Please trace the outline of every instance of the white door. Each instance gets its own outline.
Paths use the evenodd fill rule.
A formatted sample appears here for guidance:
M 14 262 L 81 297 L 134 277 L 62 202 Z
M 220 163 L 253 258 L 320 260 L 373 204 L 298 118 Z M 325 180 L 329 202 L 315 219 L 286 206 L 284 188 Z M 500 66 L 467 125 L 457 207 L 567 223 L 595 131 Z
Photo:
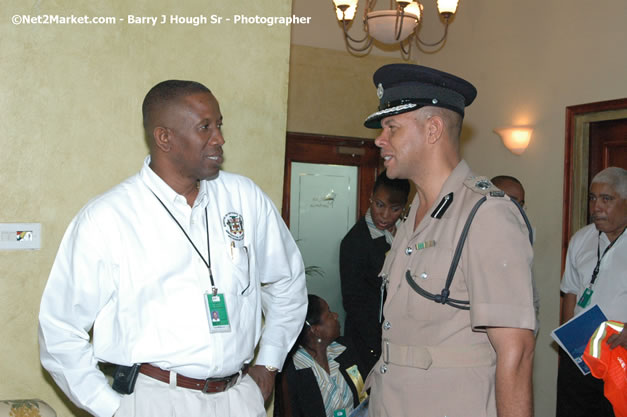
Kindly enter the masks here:
M 310 272 L 307 277 L 307 286 L 309 294 L 315 294 L 325 299 L 333 311 L 339 314 L 340 323 L 344 323 L 345 312 L 342 306 L 341 288 L 339 274 L 339 248 L 341 240 L 355 223 L 357 214 L 356 205 L 358 194 L 358 166 L 349 166 L 292 162 L 291 167 L 290 198 L 290 229 L 302 253 L 305 265 L 309 269 L 314 268 L 315 272 Z

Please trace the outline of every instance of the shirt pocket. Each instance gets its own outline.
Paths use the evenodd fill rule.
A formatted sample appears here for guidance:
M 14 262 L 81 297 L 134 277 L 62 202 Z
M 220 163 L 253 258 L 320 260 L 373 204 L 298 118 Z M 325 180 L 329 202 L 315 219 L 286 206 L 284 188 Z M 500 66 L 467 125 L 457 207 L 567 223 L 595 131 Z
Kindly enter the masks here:
M 222 244 L 216 245 L 216 252 L 220 254 L 220 259 L 216 261 L 216 269 L 214 272 L 214 280 L 219 292 L 223 292 L 240 296 L 249 296 L 254 290 L 250 274 L 251 253 L 248 247 L 242 243 L 229 242 L 228 244 Z
M 453 250 L 445 245 L 439 244 L 438 246 L 420 250 L 412 254 L 413 258 L 409 265 L 410 269 L 411 277 L 416 285 L 434 296 L 440 295 L 445 287 L 447 276 L 453 256 Z M 408 313 L 417 320 L 430 320 L 434 318 L 434 314 L 439 314 L 443 308 L 448 310 L 452 307 L 438 303 L 421 295 L 413 289 L 410 289 L 410 296 L 408 297 L 407 306 Z M 451 289 L 450 298 L 456 298 L 453 294 L 453 287 L 456 285 L 454 280 Z

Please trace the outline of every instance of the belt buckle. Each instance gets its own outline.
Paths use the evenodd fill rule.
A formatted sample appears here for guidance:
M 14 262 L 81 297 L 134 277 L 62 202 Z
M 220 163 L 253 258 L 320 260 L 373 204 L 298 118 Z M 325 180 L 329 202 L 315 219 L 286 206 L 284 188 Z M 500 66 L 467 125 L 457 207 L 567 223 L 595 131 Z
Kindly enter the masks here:
M 207 378 L 201 391 L 206 394 L 225 391 L 230 388 L 233 384 L 233 383 L 236 378 L 232 376 L 228 376 L 230 377 L 218 378 Z M 224 385 L 224 389 L 221 391 L 209 391 L 209 384 L 212 382 L 222 382 L 226 385 Z
M 206 394 L 209 393 L 208 390 L 209 385 L 210 381 L 210 380 L 208 377 L 205 381 L 204 385 L 201 391 Z

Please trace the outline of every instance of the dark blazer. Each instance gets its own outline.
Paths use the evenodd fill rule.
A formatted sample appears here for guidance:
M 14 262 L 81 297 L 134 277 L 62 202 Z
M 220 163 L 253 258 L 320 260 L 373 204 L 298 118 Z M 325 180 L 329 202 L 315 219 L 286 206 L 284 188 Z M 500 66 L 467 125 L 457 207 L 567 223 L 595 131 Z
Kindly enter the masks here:
M 344 330 L 344 335 L 351 340 L 355 347 L 359 360 L 359 366 L 362 375 L 367 375 L 378 359 L 381 353 L 381 324 L 379 320 L 379 311 L 381 303 L 381 287 L 382 279 L 378 276 L 383 266 L 385 255 L 390 248 L 384 237 L 372 239 L 364 217 L 362 217 L 345 236 L 340 245 L 340 273 L 343 304 L 346 314 Z
M 282 415 L 286 417 L 326 417 L 323 400 L 314 374 L 311 368 L 296 370 L 291 355 L 290 355 L 286 361 L 282 375 L 282 392 L 284 397 L 283 401 L 290 403 L 287 407 L 283 407 L 283 411 Z M 356 365 L 357 361 L 348 345 L 347 349 L 334 360 L 340 364 L 339 369 L 351 390 L 353 397 L 353 404 L 355 408 L 359 405 L 359 394 L 355 386 L 346 370 L 352 366 Z M 341 339 L 337 340 L 341 344 L 348 342 Z M 287 411 L 291 409 L 291 414 Z

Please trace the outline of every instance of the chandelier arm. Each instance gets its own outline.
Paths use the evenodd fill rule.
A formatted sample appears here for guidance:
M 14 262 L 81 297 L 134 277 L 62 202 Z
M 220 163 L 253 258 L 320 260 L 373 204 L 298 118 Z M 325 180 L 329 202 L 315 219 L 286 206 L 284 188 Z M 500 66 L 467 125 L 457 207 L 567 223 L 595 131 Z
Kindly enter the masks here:
M 350 39 L 350 41 L 357 43 L 362 43 L 368 40 L 369 36 L 368 32 L 366 32 L 365 36 L 361 39 L 357 39 L 350 36 L 348 32 L 348 25 L 346 22 L 346 20 L 342 20 L 343 25 L 343 29 L 345 37 L 345 39 Z
M 359 48 L 354 47 L 352 46 L 347 38 L 345 38 L 345 42 L 347 50 L 350 54 L 357 57 L 361 57 L 365 56 L 369 53 L 371 48 L 372 48 L 373 42 L 372 38 L 371 38 L 366 46 Z
M 399 10 L 401 11 L 397 11 L 396 19 L 395 24 L 395 38 L 398 42 L 402 33 L 403 24 L 404 20 L 404 9 Z M 400 21 L 400 26 L 399 23 L 399 19 Z M 398 27 L 398 32 L 397 30 Z
M 401 55 L 402 59 L 406 61 L 409 60 L 411 53 L 411 41 L 407 39 L 406 45 L 407 43 L 407 49 L 406 51 L 405 46 L 402 41 L 399 43 L 401 52 Z
M 421 40 L 418 34 L 417 32 L 416 34 L 416 38 L 417 42 L 424 46 L 432 47 L 440 45 L 442 42 L 446 40 L 448 32 L 449 22 L 449 18 L 445 18 L 445 28 L 444 33 L 441 39 L 436 42 L 430 43 L 425 42 Z

